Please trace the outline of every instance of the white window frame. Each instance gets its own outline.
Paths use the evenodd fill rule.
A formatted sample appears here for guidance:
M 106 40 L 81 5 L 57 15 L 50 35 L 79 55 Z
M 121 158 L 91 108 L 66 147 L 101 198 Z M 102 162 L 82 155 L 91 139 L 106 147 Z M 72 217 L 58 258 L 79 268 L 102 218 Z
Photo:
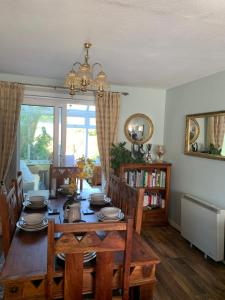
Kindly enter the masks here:
M 71 115 L 69 114 L 67 114 L 67 116 L 76 117 L 83 117 L 85 120 L 85 124 L 83 125 L 79 125 L 71 124 L 69 127 L 67 122 L 67 128 L 81 128 L 85 129 L 85 135 L 86 139 L 85 148 L 85 153 L 84 155 L 86 159 L 88 156 L 88 130 L 91 129 L 96 129 L 96 125 L 90 125 L 90 120 L 91 118 L 95 118 L 96 120 L 96 111 L 92 111 L 86 110 L 85 111 L 79 110 L 74 110 L 74 114 L 71 113 Z M 86 103 L 86 104 L 88 107 L 95 104 Z M 78 103 L 81 104 L 85 104 L 83 103 Z M 76 104 L 78 104 L 77 102 Z

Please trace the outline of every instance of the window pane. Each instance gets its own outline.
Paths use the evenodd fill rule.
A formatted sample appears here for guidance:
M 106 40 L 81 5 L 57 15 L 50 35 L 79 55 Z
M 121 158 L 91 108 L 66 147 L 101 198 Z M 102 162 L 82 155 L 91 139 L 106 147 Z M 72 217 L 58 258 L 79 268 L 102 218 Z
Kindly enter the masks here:
M 95 111 L 96 109 L 94 105 L 90 105 L 89 107 L 89 111 Z
M 89 120 L 91 121 L 89 121 L 91 126 L 96 126 L 96 118 L 90 118 Z
M 87 110 L 88 106 L 87 105 L 75 104 L 67 104 L 67 109 L 70 110 L 68 109 L 83 111 Z
M 67 124 L 72 125 L 85 125 L 85 118 L 83 117 L 73 117 L 69 116 L 68 118 L 67 116 Z
M 23 174 L 23 186 L 24 192 L 28 192 L 34 190 L 47 190 L 49 187 L 49 168 L 51 161 L 53 157 L 53 137 L 54 115 L 54 107 L 39 106 L 25 105 L 21 105 L 20 122 L 20 169 Z
M 22 105 L 21 109 L 20 120 L 20 158 L 24 160 L 46 160 L 48 161 L 52 159 L 53 149 L 53 115 L 54 111 L 52 107 L 36 106 L 26 105 Z
M 76 159 L 84 155 L 85 155 L 85 150 L 86 138 L 85 129 L 83 128 L 67 128 L 67 134 L 66 139 L 67 143 L 66 148 L 66 155 L 74 155 Z
M 97 162 L 99 162 L 99 152 L 97 142 L 97 138 L 96 129 L 88 129 L 88 158 L 90 158 L 96 161 Z

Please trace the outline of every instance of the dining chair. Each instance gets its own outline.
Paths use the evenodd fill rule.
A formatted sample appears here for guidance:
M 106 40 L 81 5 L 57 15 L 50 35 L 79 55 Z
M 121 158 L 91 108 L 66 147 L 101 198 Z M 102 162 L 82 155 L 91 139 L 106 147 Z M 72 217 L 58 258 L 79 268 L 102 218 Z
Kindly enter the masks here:
M 2 236 L 3 250 L 5 258 L 6 258 L 11 242 L 16 226 L 16 222 L 18 221 L 19 217 L 19 213 L 16 194 L 15 186 L 12 186 L 9 191 L 7 195 L 3 194 L 0 194 L 0 211 L 2 223 Z
M 95 300 L 109 300 L 114 299 L 112 296 L 114 268 L 114 254 L 118 251 L 124 251 L 123 265 L 117 267 L 121 268 L 121 280 L 122 296 L 118 299 L 129 300 L 129 280 L 130 272 L 131 250 L 133 226 L 133 219 L 129 218 L 125 221 L 117 222 L 62 224 L 55 224 L 53 220 L 49 220 L 48 229 L 48 252 L 47 275 L 47 299 L 53 299 L 53 279 L 56 274 L 55 267 L 55 255 L 62 253 L 66 254 L 65 255 L 64 284 L 64 300 L 79 300 L 83 299 L 84 280 L 85 274 L 85 268 L 83 262 L 83 257 L 84 253 L 92 252 L 96 252 L 96 262 L 92 264 L 95 266 L 93 272 L 93 293 Z M 54 237 L 57 232 L 62 234 L 59 239 L 55 240 Z M 81 240 L 78 240 L 75 234 L 80 235 L 81 232 L 84 233 Z M 99 232 L 106 234 L 103 236 L 99 237 Z M 124 231 L 125 235 L 121 235 L 120 231 Z
M 111 198 L 112 202 L 113 205 L 117 207 L 121 208 L 122 205 L 120 197 L 120 186 L 122 182 L 122 180 L 121 178 L 116 176 L 112 174 L 110 174 L 108 187 L 107 196 Z
M 51 191 L 53 187 L 53 179 L 55 179 L 55 188 L 57 189 L 62 185 L 64 184 L 64 181 L 68 179 L 68 181 L 70 181 L 72 176 L 73 177 L 74 177 L 76 181 L 77 187 L 79 184 L 79 189 L 82 190 L 83 188 L 83 179 L 79 177 L 80 171 L 81 170 L 77 167 L 56 167 L 51 165 L 50 168 L 50 184 L 49 189 L 51 193 Z
M 136 232 L 140 234 L 141 230 L 143 211 L 143 205 L 145 188 L 135 188 L 128 185 L 123 179 L 111 174 L 109 178 L 108 193 L 107 192 L 108 197 L 110 197 L 113 205 L 120 208 L 125 215 L 129 215 L 133 217 L 134 221 L 134 228 Z
M 17 178 L 12 180 L 12 185 L 15 186 L 16 195 L 17 199 L 18 215 L 19 216 L 20 216 L 22 209 L 24 199 L 23 184 L 23 180 L 22 173 L 20 170 L 17 174 Z

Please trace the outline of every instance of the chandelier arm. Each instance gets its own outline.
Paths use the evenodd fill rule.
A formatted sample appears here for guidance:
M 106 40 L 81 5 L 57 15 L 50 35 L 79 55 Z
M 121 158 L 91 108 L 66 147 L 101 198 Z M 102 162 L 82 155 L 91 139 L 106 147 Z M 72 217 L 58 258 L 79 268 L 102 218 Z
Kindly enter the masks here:
M 73 63 L 73 67 L 75 67 L 77 65 L 81 66 L 81 63 L 77 61 L 78 62 Z
M 92 66 L 93 71 L 96 65 L 97 66 L 98 65 L 101 69 L 101 71 L 103 71 L 103 67 L 100 63 L 96 62 L 96 64 L 95 62 Z

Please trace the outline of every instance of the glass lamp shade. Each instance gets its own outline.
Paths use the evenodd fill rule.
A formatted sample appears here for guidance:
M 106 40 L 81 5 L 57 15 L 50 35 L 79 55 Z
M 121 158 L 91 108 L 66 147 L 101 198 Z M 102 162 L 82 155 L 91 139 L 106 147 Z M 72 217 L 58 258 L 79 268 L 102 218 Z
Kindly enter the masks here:
M 106 81 L 107 76 L 106 75 L 103 71 L 100 71 L 97 75 L 95 80 L 94 83 L 94 89 L 95 87 L 98 91 L 102 92 L 106 90 L 109 86 Z
M 75 71 L 74 70 L 73 68 L 67 75 L 65 79 L 64 85 L 69 88 L 72 86 L 70 85 L 75 85 L 75 84 L 77 80 L 77 75 Z
M 64 86 L 70 89 L 70 95 L 75 95 L 75 91 L 77 87 L 78 85 L 79 87 L 79 79 L 76 72 L 75 72 L 73 68 L 67 75 L 65 79 L 64 85 L 66 85 Z

